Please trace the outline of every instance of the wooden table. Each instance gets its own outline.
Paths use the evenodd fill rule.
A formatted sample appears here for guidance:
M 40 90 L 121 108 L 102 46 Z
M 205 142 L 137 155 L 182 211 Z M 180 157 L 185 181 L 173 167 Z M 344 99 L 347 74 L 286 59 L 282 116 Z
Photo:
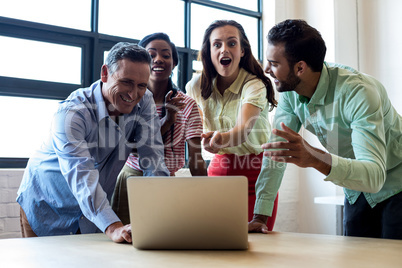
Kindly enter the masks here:
M 147 250 L 137 250 L 130 244 L 120 244 L 114 243 L 103 234 L 97 234 L 30 238 L 4 239 L 0 240 L 0 267 L 86 267 L 187 267 L 191 268 L 200 267 L 296 267 L 322 267 L 351 268 L 362 267 L 369 268 L 402 267 L 402 240 L 377 239 L 294 233 L 283 233 L 273 232 L 267 235 L 261 234 L 249 234 L 249 250 L 237 251 Z

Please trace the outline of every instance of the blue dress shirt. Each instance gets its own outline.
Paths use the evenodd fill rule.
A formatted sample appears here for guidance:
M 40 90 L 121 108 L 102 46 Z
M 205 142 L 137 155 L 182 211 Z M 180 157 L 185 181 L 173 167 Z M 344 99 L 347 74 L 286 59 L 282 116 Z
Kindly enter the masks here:
M 119 117 L 118 124 L 110 118 L 101 91 L 102 82 L 98 81 L 89 87 L 76 90 L 64 101 L 60 103 L 58 110 L 55 114 L 50 135 L 33 157 L 28 162 L 18 193 L 17 200 L 26 214 L 29 223 L 32 229 L 38 236 L 75 234 L 80 227 L 80 233 L 104 232 L 109 225 L 119 220 L 109 204 L 115 185 L 117 176 L 124 164 L 133 146 L 137 147 L 140 160 L 140 164 L 145 176 L 168 176 L 169 173 L 164 162 L 163 144 L 160 132 L 160 122 L 152 95 L 148 90 L 130 114 L 124 114 Z

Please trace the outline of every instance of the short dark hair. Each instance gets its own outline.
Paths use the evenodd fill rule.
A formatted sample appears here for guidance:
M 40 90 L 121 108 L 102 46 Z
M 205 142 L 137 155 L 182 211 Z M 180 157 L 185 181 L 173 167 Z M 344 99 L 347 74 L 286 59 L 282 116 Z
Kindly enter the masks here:
M 284 44 L 286 57 L 291 68 L 296 63 L 300 61 L 305 61 L 310 68 L 315 72 L 321 72 L 326 52 L 326 45 L 319 31 L 307 24 L 307 22 L 303 20 L 295 20 L 289 19 L 275 25 L 269 32 L 267 36 L 268 42 L 273 45 Z
M 126 42 L 119 42 L 112 47 L 106 59 L 105 64 L 108 68 L 109 72 L 112 74 L 117 71 L 119 66 L 118 63 L 120 60 L 127 59 L 133 62 L 137 62 L 151 64 L 151 58 L 147 51 L 142 47 L 138 46 L 137 44 Z
M 162 40 L 167 42 L 171 48 L 172 52 L 173 63 L 177 66 L 179 62 L 179 59 L 177 50 L 175 44 L 172 42 L 171 41 L 169 36 L 165 33 L 161 32 L 157 32 L 157 33 L 150 34 L 144 37 L 138 44 L 140 46 L 145 48 L 151 41 L 156 40 Z

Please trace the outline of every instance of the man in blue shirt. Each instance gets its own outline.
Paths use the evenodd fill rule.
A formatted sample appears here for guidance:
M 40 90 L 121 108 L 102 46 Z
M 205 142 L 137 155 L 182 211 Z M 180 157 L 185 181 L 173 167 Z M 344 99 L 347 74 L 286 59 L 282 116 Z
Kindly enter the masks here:
M 326 50 L 325 44 L 319 32 L 302 20 L 286 20 L 273 27 L 268 34 L 267 65 L 266 72 L 272 76 L 280 95 L 271 136 L 269 142 L 261 147 L 266 149 L 262 169 L 256 185 L 260 185 L 261 190 L 257 194 L 257 202 L 268 211 L 272 211 L 273 204 L 287 163 L 292 163 L 300 167 L 312 167 L 326 176 L 325 181 L 329 181 L 344 188 L 345 197 L 344 218 L 344 235 L 351 236 L 376 237 L 402 239 L 402 118 L 393 107 L 382 84 L 372 77 L 340 64 L 331 64 L 324 62 Z M 316 136 L 327 151 L 320 150 L 309 145 L 298 133 L 302 126 Z M 254 231 L 267 232 L 265 223 L 267 215 L 262 211 L 255 211 L 256 216 L 252 227 Z
M 21 223 L 23 237 L 32 236 L 63 235 L 69 234 L 103 232 L 116 242 L 131 241 L 131 225 L 123 225 L 112 209 L 109 202 L 115 186 L 117 176 L 124 164 L 133 146 L 137 148 L 140 160 L 140 164 L 145 176 L 168 176 L 169 173 L 164 163 L 163 144 L 160 133 L 160 123 L 151 92 L 146 88 L 150 74 L 150 57 L 146 50 L 134 44 L 126 43 L 118 43 L 111 50 L 101 70 L 101 79 L 89 87 L 76 90 L 65 100 L 61 102 L 54 118 L 50 135 L 37 152 L 28 162 L 18 193 L 17 201 L 21 206 Z

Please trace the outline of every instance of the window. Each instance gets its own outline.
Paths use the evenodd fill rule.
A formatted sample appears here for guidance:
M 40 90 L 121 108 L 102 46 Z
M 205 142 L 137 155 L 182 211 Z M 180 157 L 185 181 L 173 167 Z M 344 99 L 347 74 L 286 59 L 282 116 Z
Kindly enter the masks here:
M 35 22 L 71 28 L 90 31 L 91 27 L 91 0 L 73 0 L 65 1 L 43 0 L 14 0 L 10 1 L 0 1 L 0 16 L 22 20 Z
M 242 24 L 250 41 L 254 55 L 262 61 L 262 49 L 261 14 L 262 0 L 226 0 L 222 1 L 194 0 L 74 0 L 64 2 L 49 0 L 14 0 L 0 2 L 0 62 L 0 123 L 4 132 L 0 135 L 0 168 L 16 168 L 25 167 L 28 159 L 35 149 L 39 147 L 49 130 L 53 114 L 59 101 L 64 99 L 73 91 L 81 87 L 86 87 L 98 79 L 105 55 L 116 42 L 125 41 L 136 43 L 146 35 L 155 32 L 166 32 L 178 48 L 180 62 L 173 74 L 173 80 L 182 90 L 191 78 L 193 71 L 200 69 L 196 60 L 205 28 L 215 19 L 233 19 Z
M 258 11 L 258 4 L 259 6 L 258 0 L 246 0 L 248 1 L 240 0 L 221 0 L 218 2 L 225 4 L 235 6 L 240 8 L 247 9 L 254 11 Z
M 3 63 L 6 62 L 7 64 L 0 64 L 0 75 L 10 77 L 57 82 L 79 84 L 81 80 L 81 47 L 76 47 L 49 43 L 8 37 L 0 36 L 0 42 L 2 45 L 0 52 L 0 58 Z
M 248 16 L 234 13 L 227 11 L 214 8 L 196 4 L 192 5 L 191 28 L 191 33 L 202 33 L 200 34 L 191 34 L 191 48 L 196 50 L 200 49 L 202 44 L 203 34 L 205 30 L 214 20 L 223 19 L 234 20 L 242 25 L 249 40 L 251 45 L 254 56 L 258 59 L 258 50 L 259 46 L 258 41 L 258 19 L 253 17 Z M 205 14 L 208 14 L 207 20 Z
M 172 0 L 155 0 L 151 1 L 135 0 L 100 0 L 99 9 L 99 32 L 111 35 L 121 36 L 140 40 L 145 36 L 154 32 L 165 32 L 177 46 L 184 47 L 184 1 Z
M 49 99 L 30 98 L 14 97 L 0 96 L 0 123 L 2 130 L 0 133 L 0 148 L 3 148 L 0 152 L 0 157 L 23 158 L 33 154 L 35 150 L 39 148 L 43 140 L 49 133 L 53 115 L 57 108 L 58 101 Z

